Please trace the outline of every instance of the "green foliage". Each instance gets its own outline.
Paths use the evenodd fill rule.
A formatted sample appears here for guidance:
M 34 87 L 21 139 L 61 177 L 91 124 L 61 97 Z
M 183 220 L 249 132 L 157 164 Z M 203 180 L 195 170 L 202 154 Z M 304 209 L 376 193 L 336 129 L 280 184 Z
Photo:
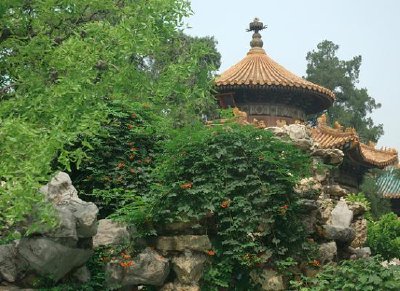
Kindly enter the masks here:
M 269 132 L 256 129 L 251 126 L 241 126 L 233 124 L 208 127 L 201 126 L 178 130 L 165 146 L 165 153 L 160 156 L 158 166 L 153 174 L 159 179 L 151 194 L 154 200 L 153 211 L 155 223 L 159 225 L 175 222 L 190 222 L 194 224 L 190 231 L 196 233 L 207 233 L 213 240 L 214 262 L 205 277 L 209 286 L 230 286 L 232 277 L 238 275 L 237 270 L 247 271 L 255 267 L 271 264 L 272 260 L 290 255 L 298 258 L 303 255 L 301 251 L 305 236 L 298 214 L 300 209 L 297 203 L 298 196 L 294 193 L 293 188 L 299 179 L 309 174 L 310 158 L 292 145 L 277 139 Z
M 377 220 L 383 215 L 391 212 L 390 200 L 384 198 L 378 194 L 378 188 L 376 183 L 377 177 L 382 172 L 378 170 L 374 170 L 372 174 L 370 173 L 364 176 L 364 178 L 360 188 L 361 192 L 363 193 L 370 204 L 370 209 L 369 214 L 373 220 Z
M 0 180 L 7 186 L 0 188 L 0 236 L 10 235 L 16 227 L 24 234 L 27 220 L 34 220 L 37 224 L 55 224 L 36 189 L 50 179 L 52 162 L 56 156 L 65 169 L 71 169 L 71 164 L 78 166 L 86 157 L 86 152 L 92 147 L 88 141 L 102 132 L 101 125 L 108 120 L 110 99 L 126 104 L 137 102 L 153 104 L 160 115 L 164 115 L 165 123 L 180 125 L 200 118 L 200 114 L 212 110 L 211 79 L 216 54 L 211 40 L 204 41 L 196 40 L 184 46 L 185 53 L 176 54 L 174 58 L 166 58 L 165 52 L 170 42 L 174 47 L 176 43 L 170 41 L 182 38 L 180 30 L 182 19 L 191 13 L 188 2 L 184 0 L 141 0 L 135 1 L 117 0 L 76 0 L 56 2 L 52 0 L 34 1 L 21 0 L 17 1 L 2 1 L 0 8 L 1 31 L 0 37 L 0 149 L 2 156 Z M 153 68 L 155 63 L 160 64 L 155 75 Z M 78 140 L 81 146 L 74 148 Z
M 371 209 L 371 204 L 365 196 L 364 193 L 361 192 L 357 194 L 352 193 L 346 196 L 346 201 L 351 202 L 357 202 L 363 205 L 367 212 L 368 211 Z
M 395 213 L 389 213 L 384 215 L 377 221 L 369 222 L 368 227 L 368 236 L 367 243 L 371 248 L 372 252 L 381 255 L 384 259 L 398 258 L 400 255 L 400 220 Z
M 382 104 L 376 103 L 374 98 L 369 95 L 367 89 L 363 88 L 360 89 L 355 86 L 359 81 L 360 68 L 362 59 L 361 56 L 357 56 L 348 61 L 340 60 L 337 55 L 339 46 L 330 41 L 326 40 L 317 45 L 317 50 L 308 53 L 306 59 L 308 63 L 306 72 L 308 80 L 332 90 L 336 96 L 336 100 L 334 104 L 328 111 L 329 118 L 330 122 L 338 121 L 343 125 L 347 127 L 354 127 L 364 142 L 371 140 L 376 142 L 383 133 L 383 128 L 382 124 L 374 125 L 372 118 L 367 116 L 374 110 L 380 108 Z
M 301 282 L 292 281 L 292 287 L 298 290 L 306 291 L 307 290 L 313 291 L 338 290 L 354 291 L 358 290 L 362 291 L 369 290 L 400 290 L 400 282 L 398 279 L 400 275 L 400 266 L 391 266 L 387 268 L 383 267 L 380 263 L 380 257 L 373 257 L 368 259 L 350 260 L 343 261 L 337 266 L 333 264 L 325 265 L 315 278 L 309 278 L 303 277 Z

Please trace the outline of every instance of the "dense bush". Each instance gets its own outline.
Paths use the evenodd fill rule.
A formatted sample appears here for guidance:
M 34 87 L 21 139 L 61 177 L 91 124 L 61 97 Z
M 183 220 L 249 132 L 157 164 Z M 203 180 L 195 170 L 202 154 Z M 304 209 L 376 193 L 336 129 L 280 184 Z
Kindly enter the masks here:
M 387 213 L 391 212 L 390 200 L 382 197 L 378 192 L 378 188 L 376 182 L 378 177 L 382 171 L 376 169 L 371 171 L 371 173 L 366 174 L 361 185 L 360 189 L 362 193 L 363 193 L 370 204 L 370 208 L 369 217 L 374 220 L 378 219 L 383 215 Z
M 305 235 L 298 214 L 299 207 L 297 195 L 293 192 L 293 188 L 300 178 L 309 174 L 310 158 L 290 144 L 277 139 L 269 132 L 256 129 L 251 126 L 242 126 L 234 124 L 214 126 L 210 128 L 202 126 L 183 129 L 177 132 L 165 146 L 163 155 L 159 158 L 157 167 L 154 173 L 158 180 L 151 192 L 151 196 L 154 202 L 152 206 L 153 219 L 157 226 L 177 222 L 187 222 L 191 224 L 190 233 L 206 233 L 212 238 L 213 248 L 208 254 L 213 257 L 211 266 L 205 276 L 205 284 L 212 288 L 236 286 L 240 280 L 246 280 L 248 271 L 255 267 L 273 266 L 276 259 L 292 255 L 296 258 L 306 255 L 301 250 L 305 245 Z
M 371 248 L 372 252 L 380 255 L 386 259 L 395 258 L 400 258 L 400 220 L 395 213 L 384 214 L 378 221 L 373 222 L 369 222 L 368 227 L 368 238 L 367 243 Z
M 362 291 L 385 290 L 400 290 L 400 266 L 390 266 L 386 268 L 381 265 L 379 257 L 373 257 L 368 259 L 364 259 L 343 261 L 337 266 L 333 264 L 325 265 L 319 273 L 313 278 L 302 278 L 302 281 L 291 281 L 293 289 L 305 291 L 310 290 L 316 291 L 337 290 L 354 291 L 358 290 Z
M 150 105 L 131 102 L 127 104 L 110 100 L 107 110 L 108 116 L 107 122 L 103 123 L 101 133 L 89 139 L 82 137 L 81 139 L 91 146 L 86 152 L 86 155 L 81 164 L 75 164 L 70 173 L 73 183 L 78 190 L 82 198 L 93 201 L 100 208 L 101 218 L 108 216 L 129 203 L 137 201 L 137 197 L 148 191 L 153 179 L 151 173 L 154 166 L 154 158 L 158 151 L 158 143 L 164 136 L 161 119 Z M 80 147 L 81 140 L 74 147 Z

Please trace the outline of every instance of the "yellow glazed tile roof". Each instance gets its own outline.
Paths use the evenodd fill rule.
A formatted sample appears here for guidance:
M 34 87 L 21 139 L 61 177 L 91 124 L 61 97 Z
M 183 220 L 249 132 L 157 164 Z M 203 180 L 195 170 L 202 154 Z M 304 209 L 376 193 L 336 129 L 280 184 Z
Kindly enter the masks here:
M 259 47 L 254 47 L 248 52 L 247 56 L 238 63 L 229 68 L 218 77 L 216 78 L 215 83 L 217 87 L 225 87 L 223 86 L 235 87 L 258 86 L 271 87 L 275 86 L 285 88 L 297 88 L 311 91 L 322 95 L 333 103 L 335 96 L 333 92 L 323 87 L 308 81 L 295 75 L 273 60 L 266 54 L 265 50 Z
M 310 130 L 314 141 L 318 143 L 321 148 L 333 148 L 344 149 L 345 145 L 347 150 L 351 149 L 354 151 L 348 153 L 352 158 L 365 164 L 371 167 L 384 168 L 390 165 L 394 165 L 398 163 L 398 152 L 394 149 L 376 149 L 374 144 L 367 145 L 360 142 L 359 137 L 355 130 L 351 128 L 344 129 L 340 124 L 336 122 L 334 128 L 328 126 L 326 120 L 326 116 L 322 115 L 318 120 L 318 125 Z

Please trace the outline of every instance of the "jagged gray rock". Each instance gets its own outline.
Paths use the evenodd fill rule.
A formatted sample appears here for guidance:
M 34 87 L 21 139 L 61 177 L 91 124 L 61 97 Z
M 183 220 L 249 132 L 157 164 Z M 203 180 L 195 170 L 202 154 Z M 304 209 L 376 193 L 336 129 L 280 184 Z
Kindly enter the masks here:
M 206 261 L 206 255 L 199 253 L 195 254 L 188 250 L 186 250 L 183 255 L 177 256 L 172 258 L 173 269 L 176 275 L 179 282 L 183 284 L 190 284 L 197 283 L 200 279 L 202 275 L 204 264 Z
M 0 282 L 2 278 L 3 279 L 11 283 L 16 281 L 18 274 L 17 262 L 16 255 L 16 249 L 14 245 L 12 244 L 7 244 L 5 245 L 0 245 Z
M 338 165 L 342 163 L 344 156 L 344 152 L 338 149 L 323 149 L 317 148 L 319 149 L 315 149 L 312 153 L 313 156 L 316 156 L 321 157 L 326 164 L 334 165 Z
M 51 277 L 53 280 L 57 281 L 63 277 L 73 269 L 83 265 L 91 256 L 93 252 L 87 249 L 70 248 L 43 237 L 44 238 L 26 238 L 21 240 L 18 246 L 18 254 L 28 263 L 28 267 L 39 274 Z
M 93 248 L 98 248 L 99 246 L 103 246 L 114 245 L 129 241 L 130 235 L 127 229 L 127 226 L 121 223 L 115 222 L 110 219 L 103 219 L 98 222 L 97 234 L 93 238 Z
M 183 251 L 187 249 L 195 251 L 204 252 L 212 248 L 211 243 L 207 235 L 184 235 L 180 236 L 162 236 L 157 239 L 156 244 L 156 248 L 162 252 L 175 251 Z
M 332 214 L 332 219 L 331 224 L 334 226 L 341 227 L 345 227 L 343 228 L 349 227 L 353 218 L 353 213 L 349 208 L 347 204 L 344 200 L 340 200 L 332 211 L 331 216 Z
M 54 205 L 56 210 L 59 210 L 58 214 L 60 217 L 61 225 L 55 232 L 47 234 L 50 236 L 70 238 L 74 239 L 76 233 L 76 238 L 89 238 L 95 235 L 97 231 L 97 221 L 98 207 L 93 203 L 84 201 L 79 198 L 77 191 L 72 184 L 70 177 L 65 172 L 59 172 L 49 183 L 40 189 L 47 199 L 49 201 Z M 75 229 L 74 231 L 73 224 L 75 221 Z
M 340 186 L 341 185 L 335 184 L 333 185 L 328 185 L 324 187 L 323 188 L 323 192 L 329 195 L 338 197 L 342 197 L 347 195 L 348 193 L 348 191 Z
M 336 241 L 345 243 L 350 242 L 355 238 L 355 232 L 352 228 L 348 227 L 343 227 L 328 225 L 324 225 L 323 227 L 324 233 L 324 237 L 329 240 L 334 240 Z
M 109 263 L 106 267 L 106 281 L 108 286 L 114 288 L 116 287 L 121 288 L 137 285 L 146 285 L 161 286 L 164 282 L 168 275 L 170 270 L 169 261 L 150 248 L 146 248 L 143 252 L 133 259 L 133 265 L 125 268 L 121 267 L 119 264 Z
M 331 241 L 333 242 L 324 243 L 319 246 L 320 260 L 322 264 L 333 261 L 337 254 L 337 246 L 335 241 Z

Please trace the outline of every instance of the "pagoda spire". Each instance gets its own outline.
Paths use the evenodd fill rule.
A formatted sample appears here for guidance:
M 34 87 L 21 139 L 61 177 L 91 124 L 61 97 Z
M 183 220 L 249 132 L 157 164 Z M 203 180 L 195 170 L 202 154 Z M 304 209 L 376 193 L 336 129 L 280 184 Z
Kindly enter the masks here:
M 262 48 L 263 46 L 263 42 L 261 39 L 261 34 L 258 32 L 266 28 L 268 27 L 259 21 L 259 18 L 256 17 L 249 25 L 249 29 L 247 29 L 248 32 L 253 31 L 254 31 L 250 45 L 253 48 Z

